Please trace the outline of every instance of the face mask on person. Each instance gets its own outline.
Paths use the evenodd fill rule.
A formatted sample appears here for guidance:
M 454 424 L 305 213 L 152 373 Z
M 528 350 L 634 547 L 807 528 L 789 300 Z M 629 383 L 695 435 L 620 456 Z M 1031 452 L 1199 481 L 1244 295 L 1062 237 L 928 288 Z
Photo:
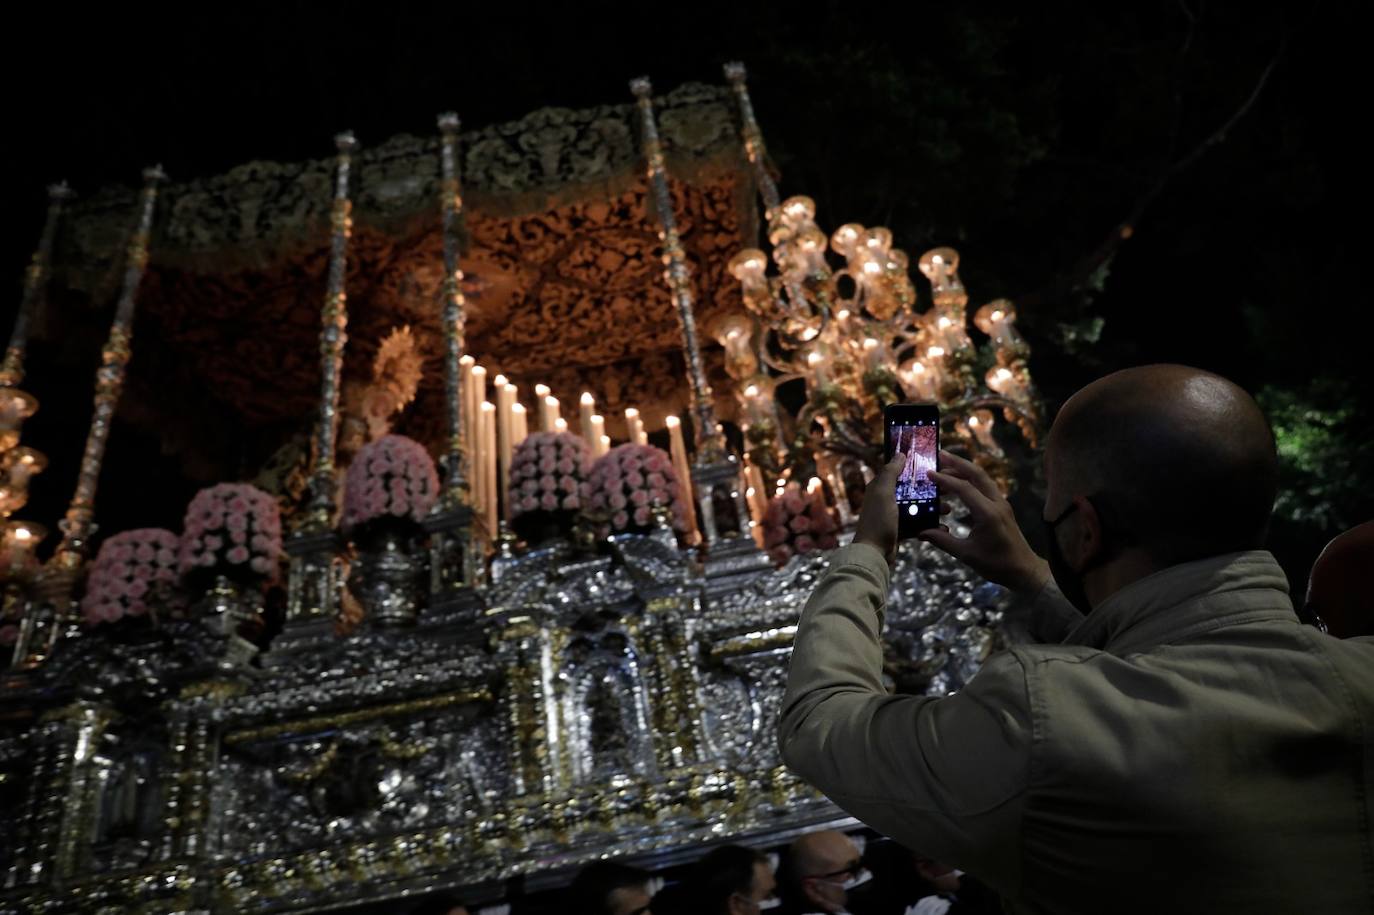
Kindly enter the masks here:
M 1085 616 L 1091 612 L 1092 606 L 1086 594 L 1082 574 L 1074 571 L 1068 562 L 1059 544 L 1057 536 L 1057 526 L 1077 510 L 1077 502 L 1072 504 L 1056 518 L 1049 520 L 1042 519 L 1047 533 L 1047 558 L 1054 581 L 1067 600 Z

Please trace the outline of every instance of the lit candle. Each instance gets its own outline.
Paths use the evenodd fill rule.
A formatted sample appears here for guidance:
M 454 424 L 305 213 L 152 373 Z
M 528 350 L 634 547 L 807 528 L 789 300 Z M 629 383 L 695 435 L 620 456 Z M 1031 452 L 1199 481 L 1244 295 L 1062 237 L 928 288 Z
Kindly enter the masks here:
M 547 418 L 546 398 L 550 397 L 551 391 L 547 385 L 537 383 L 534 388 L 537 424 L 541 432 L 551 431 L 553 425 L 552 420 Z
M 610 442 L 605 432 L 605 417 L 595 413 L 591 418 L 591 431 L 592 437 L 590 441 L 595 456 L 599 457 L 607 452 L 608 448 L 603 448 L 603 442 Z
M 598 450 L 597 455 L 600 456 L 607 454 L 611 446 L 611 440 L 609 436 L 605 434 L 599 435 L 598 444 Z
M 498 448 L 498 495 L 503 518 L 509 518 L 509 474 L 514 445 L 513 438 L 513 410 L 516 388 L 508 382 L 504 375 L 498 375 L 494 380 L 497 398 L 496 429 Z
M 918 401 L 936 401 L 935 380 L 933 373 L 929 371 L 924 363 L 918 360 L 910 360 L 902 367 L 899 378 L 910 397 Z
M 625 410 L 625 415 L 627 426 L 628 437 L 631 442 L 642 445 L 647 444 L 647 436 L 637 408 L 631 407 Z
M 482 459 L 481 469 L 483 500 L 482 509 L 490 533 L 494 534 L 497 529 L 498 504 L 497 499 L 497 451 L 495 446 L 496 432 L 496 406 L 490 402 L 483 400 L 480 406 L 481 438 L 482 445 L 480 452 Z
M 472 441 L 475 448 L 480 452 L 481 409 L 480 404 L 486 400 L 486 368 L 480 365 L 473 365 L 470 372 L 469 396 L 470 408 L 468 412 L 469 424 L 473 429 Z
M 665 419 L 670 441 L 670 453 L 675 472 L 679 479 L 679 484 L 682 497 L 687 506 L 691 541 L 694 541 L 699 537 L 695 517 L 693 486 L 690 465 L 679 418 L 675 415 L 668 415 Z
M 985 378 L 988 387 L 994 392 L 1015 400 L 1020 398 L 1023 392 L 1021 384 L 1014 371 L 1005 366 L 995 366 L 986 373 Z
M 819 352 L 814 350 L 807 355 L 807 363 L 808 369 L 812 372 L 814 380 L 817 386 L 824 386 L 827 382 L 827 377 L 824 369 L 825 357 Z
M 594 451 L 596 446 L 597 436 L 592 419 L 595 414 L 595 401 L 593 395 L 589 392 L 583 392 L 580 397 L 579 406 L 580 431 L 589 448 Z
M 568 432 L 568 424 L 566 420 L 561 417 L 555 419 L 553 431 L 560 433 Z
M 561 420 L 561 412 L 560 403 L 557 398 L 547 394 L 543 399 L 545 426 L 543 432 L 566 431 L 566 422 Z M 558 428 L 561 421 L 563 428 Z
M 990 410 L 978 410 L 968 417 L 967 426 L 974 435 L 979 444 L 990 453 L 999 456 L 1003 454 L 1002 450 L 993 436 L 995 419 Z
M 528 420 L 526 407 L 517 400 L 512 404 L 512 435 L 513 447 L 518 445 L 528 436 Z M 515 386 L 511 386 L 512 392 Z

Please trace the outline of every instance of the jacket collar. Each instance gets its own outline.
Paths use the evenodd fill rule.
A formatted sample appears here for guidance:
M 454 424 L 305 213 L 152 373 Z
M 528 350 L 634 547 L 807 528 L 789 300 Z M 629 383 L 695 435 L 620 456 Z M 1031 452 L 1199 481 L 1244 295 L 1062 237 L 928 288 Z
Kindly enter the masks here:
M 1248 551 L 1217 556 L 1176 565 L 1151 574 L 1117 591 L 1074 626 L 1063 643 L 1096 647 L 1118 655 L 1146 650 L 1155 646 L 1183 641 L 1194 635 L 1226 625 L 1260 619 L 1287 619 L 1296 622 L 1285 574 L 1268 551 Z

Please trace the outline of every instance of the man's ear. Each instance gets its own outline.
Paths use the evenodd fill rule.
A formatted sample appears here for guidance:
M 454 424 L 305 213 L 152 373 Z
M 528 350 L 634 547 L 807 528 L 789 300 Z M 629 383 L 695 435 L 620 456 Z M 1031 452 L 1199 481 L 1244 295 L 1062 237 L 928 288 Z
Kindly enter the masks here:
M 1074 567 L 1075 572 L 1081 573 L 1097 564 L 1105 557 L 1106 549 L 1102 520 L 1095 506 L 1089 498 L 1082 496 L 1076 496 L 1073 501 L 1076 507 L 1077 522 L 1072 529 L 1072 542 L 1073 552 L 1066 557 Z

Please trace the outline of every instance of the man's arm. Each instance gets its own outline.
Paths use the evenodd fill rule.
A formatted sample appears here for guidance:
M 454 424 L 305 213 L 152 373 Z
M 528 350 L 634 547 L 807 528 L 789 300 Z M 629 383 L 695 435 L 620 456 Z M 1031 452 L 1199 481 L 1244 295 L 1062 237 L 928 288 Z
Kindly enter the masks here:
M 861 541 L 836 553 L 830 570 L 810 598 L 799 625 L 779 725 L 780 748 L 787 765 L 853 815 L 916 850 L 974 873 L 1006 893 L 1019 887 L 1021 805 L 1029 773 L 1031 725 L 1024 675 L 1016 658 L 1006 653 L 994 657 L 963 691 L 946 699 L 889 695 L 882 686 L 882 614 L 888 587 L 888 565 L 881 551 Z

